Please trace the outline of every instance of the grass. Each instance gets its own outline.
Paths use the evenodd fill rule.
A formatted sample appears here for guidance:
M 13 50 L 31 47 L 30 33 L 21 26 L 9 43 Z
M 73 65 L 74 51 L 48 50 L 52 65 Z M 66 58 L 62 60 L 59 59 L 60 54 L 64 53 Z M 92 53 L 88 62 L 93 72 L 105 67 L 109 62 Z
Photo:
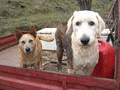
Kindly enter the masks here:
M 67 22 L 70 17 L 75 10 L 79 10 L 79 6 L 78 6 L 76 1 L 74 0 L 28 0 L 1 0 L 0 3 L 0 37 L 13 33 L 13 29 L 16 28 L 22 28 L 23 30 L 27 29 L 28 26 L 32 24 L 34 25 L 39 29 L 47 27 L 57 27 L 58 24 L 62 22 Z M 107 17 L 108 13 L 110 10 L 111 4 L 113 3 L 112 1 L 108 3 L 109 0 L 93 0 L 93 5 L 92 10 L 99 12 L 102 17 L 105 18 Z
M 38 15 L 34 14 L 29 16 L 27 16 L 16 18 L 11 18 L 7 20 L 3 19 L 2 21 L 4 21 L 3 26 L 2 24 L 0 36 L 8 35 L 9 34 L 13 33 L 13 29 L 16 28 L 23 27 L 27 27 L 32 24 L 33 25 L 34 25 L 39 29 L 47 27 L 56 27 L 56 25 L 62 22 L 66 22 L 69 18 L 71 15 L 69 14 L 63 13 L 65 14 L 60 13 L 56 13 L 56 15 L 53 13 L 50 13 L 46 14 L 36 14 Z
M 113 3 L 113 1 L 114 1 L 116 0 L 111 1 L 109 0 L 93 0 L 92 6 L 93 4 L 92 10 L 96 11 L 97 13 L 98 11 L 102 18 L 103 17 L 104 19 L 107 18 L 109 12 Z

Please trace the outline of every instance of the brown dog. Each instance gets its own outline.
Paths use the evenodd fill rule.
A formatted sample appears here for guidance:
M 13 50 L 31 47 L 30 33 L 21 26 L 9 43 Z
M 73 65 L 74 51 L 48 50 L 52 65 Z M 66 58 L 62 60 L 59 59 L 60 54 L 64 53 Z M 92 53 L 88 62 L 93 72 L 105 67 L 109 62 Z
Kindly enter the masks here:
M 62 59 L 64 48 L 64 44 L 63 46 L 64 42 L 63 44 L 65 35 L 67 28 L 67 23 L 64 23 L 60 24 L 57 28 L 57 30 L 55 34 L 56 42 L 57 48 L 56 53 L 57 51 L 58 65 L 58 70 L 61 71 L 62 71 L 62 65 L 61 67 L 62 63 Z
M 32 27 L 31 25 L 30 30 L 28 34 L 22 34 L 22 32 L 18 30 L 15 30 L 15 37 L 19 42 L 19 48 L 20 60 L 19 64 L 20 62 L 20 67 L 25 67 L 23 68 L 31 67 L 31 68 L 33 67 L 35 69 L 42 69 L 42 45 L 40 41 L 41 40 L 47 41 L 51 41 L 55 40 L 51 37 L 44 37 L 39 35 L 37 36 L 35 27 L 33 25 Z

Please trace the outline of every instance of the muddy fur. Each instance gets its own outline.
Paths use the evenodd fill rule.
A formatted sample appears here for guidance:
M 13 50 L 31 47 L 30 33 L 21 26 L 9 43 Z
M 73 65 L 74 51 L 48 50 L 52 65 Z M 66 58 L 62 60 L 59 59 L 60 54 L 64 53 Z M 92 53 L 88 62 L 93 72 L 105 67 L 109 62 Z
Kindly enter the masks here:
M 57 52 L 58 62 L 58 70 L 62 71 L 62 61 L 63 51 L 66 51 L 67 55 L 67 72 L 71 74 L 79 75 L 90 76 L 94 69 L 94 68 L 98 62 L 99 54 L 98 46 L 98 42 L 97 38 L 101 36 L 101 31 L 105 28 L 105 24 L 103 20 L 97 12 L 84 10 L 85 11 L 75 11 L 71 17 L 68 21 L 68 23 L 63 23 L 57 27 L 57 30 L 55 35 L 56 37 Z
M 69 69 L 72 69 L 73 68 L 72 61 L 73 57 L 72 54 L 73 56 L 72 52 L 71 43 L 71 39 L 72 29 L 68 31 L 67 35 L 66 33 L 67 29 L 67 23 L 64 23 L 60 24 L 57 28 L 57 30 L 55 34 L 56 39 L 57 51 L 58 65 L 58 70 L 61 71 L 62 71 L 62 60 L 63 52 L 66 51 L 67 55 L 67 65 Z

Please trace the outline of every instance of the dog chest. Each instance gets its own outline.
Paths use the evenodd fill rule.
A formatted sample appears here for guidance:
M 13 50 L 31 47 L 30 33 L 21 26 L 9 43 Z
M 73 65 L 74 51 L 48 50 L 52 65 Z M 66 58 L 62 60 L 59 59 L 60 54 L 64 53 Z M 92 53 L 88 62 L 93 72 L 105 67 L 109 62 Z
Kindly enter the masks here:
M 21 55 L 20 56 L 20 61 L 25 64 L 28 65 L 34 64 L 34 63 L 38 62 L 38 57 L 35 55 L 29 55 L 23 54 Z
M 82 47 L 77 44 L 74 38 L 72 38 L 72 43 L 73 57 L 73 67 L 74 69 L 83 68 L 87 67 L 88 68 L 94 67 L 98 62 L 99 54 L 97 43 L 96 43 L 92 46 L 85 48 Z
M 82 68 L 88 67 L 89 68 L 95 66 L 97 64 L 99 55 L 96 51 L 96 53 L 92 53 L 92 55 L 82 55 L 81 52 L 75 49 L 73 49 L 73 68 L 76 68 L 77 70 L 77 67 Z

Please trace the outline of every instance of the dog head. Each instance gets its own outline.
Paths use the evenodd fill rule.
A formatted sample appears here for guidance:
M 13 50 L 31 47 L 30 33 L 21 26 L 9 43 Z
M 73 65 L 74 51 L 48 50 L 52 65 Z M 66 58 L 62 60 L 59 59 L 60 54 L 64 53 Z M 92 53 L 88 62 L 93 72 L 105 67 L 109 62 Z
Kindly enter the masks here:
M 79 45 L 83 46 L 87 46 L 91 45 L 96 41 L 97 37 L 100 37 L 101 33 L 101 31 L 105 28 L 105 24 L 103 20 L 97 12 L 89 11 L 86 10 L 82 11 L 75 11 L 72 16 L 69 20 L 67 25 L 67 29 L 66 33 L 67 35 L 68 31 L 72 29 L 73 31 L 73 33 L 76 39 L 76 41 Z
M 30 30 L 28 34 L 22 34 L 22 32 L 21 31 L 16 29 L 15 30 L 14 29 L 15 37 L 19 42 L 19 46 L 20 50 L 22 50 L 25 54 L 29 55 L 28 54 L 32 53 L 32 52 L 34 49 L 36 45 L 36 38 L 35 40 L 36 36 L 36 30 L 34 26 L 32 26 L 31 25 Z

